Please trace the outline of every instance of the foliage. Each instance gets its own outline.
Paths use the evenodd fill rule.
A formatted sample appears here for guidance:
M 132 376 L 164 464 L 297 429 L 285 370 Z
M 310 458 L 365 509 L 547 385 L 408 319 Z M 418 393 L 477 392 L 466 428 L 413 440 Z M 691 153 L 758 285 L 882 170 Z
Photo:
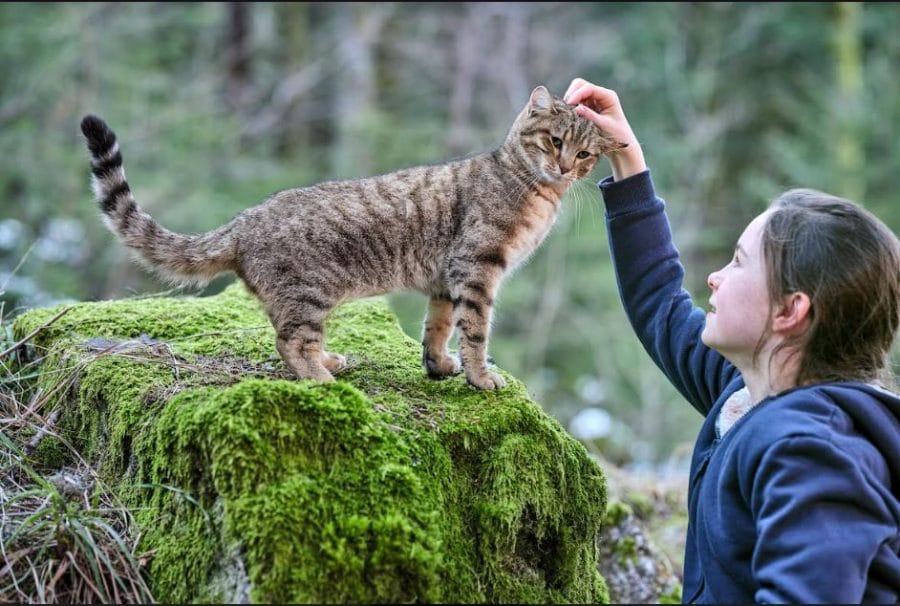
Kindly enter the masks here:
M 53 401 L 72 388 L 71 373 L 56 374 L 54 389 L 35 389 L 37 363 L 21 363 L 17 354 L 29 341 L 30 334 L 19 340 L 0 339 L 0 478 L 0 603 L 149 603 L 154 599 L 142 575 L 146 555 L 137 551 L 134 511 L 121 500 L 56 429 L 59 412 L 49 412 Z M 62 316 L 55 314 L 50 323 Z
M 84 112 L 102 114 L 120 136 L 130 181 L 140 203 L 170 229 L 206 231 L 277 190 L 335 177 L 352 177 L 448 159 L 497 145 L 534 84 L 543 83 L 560 95 L 573 77 L 582 76 L 616 89 L 643 144 L 659 192 L 666 200 L 691 291 L 705 301 L 707 274 L 725 262 L 743 226 L 778 192 L 793 186 L 811 187 L 858 199 L 898 231 L 898 141 L 891 126 L 900 123 L 900 82 L 894 75 L 900 59 L 900 12 L 891 3 L 214 3 L 9 3 L 0 5 L 0 56 L 5 69 L 0 84 L 0 216 L 0 269 L 9 270 L 31 249 L 21 272 L 5 284 L 7 311 L 59 301 L 107 299 L 159 290 L 162 286 L 132 262 L 100 223 L 89 191 L 87 159 L 77 127 Z M 589 181 L 569 198 L 559 225 L 528 265 L 507 280 L 498 300 L 492 356 L 524 381 L 535 398 L 564 424 L 584 406 L 603 406 L 634 434 L 633 461 L 658 464 L 693 437 L 699 421 L 642 353 L 621 312 L 604 237 L 602 201 Z M 390 297 L 405 329 L 417 338 L 426 301 L 415 294 Z M 206 292 L 217 293 L 228 282 L 223 277 Z M 608 174 L 600 166 L 593 181 Z

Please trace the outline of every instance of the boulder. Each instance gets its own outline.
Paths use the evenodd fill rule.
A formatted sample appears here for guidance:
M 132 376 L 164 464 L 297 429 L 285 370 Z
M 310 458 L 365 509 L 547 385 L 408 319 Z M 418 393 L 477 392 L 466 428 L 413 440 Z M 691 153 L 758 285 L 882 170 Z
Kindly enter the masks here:
M 274 349 L 275 333 L 257 301 L 237 282 L 216 295 L 152 297 L 78 304 L 49 325 L 61 308 L 33 309 L 17 318 L 13 329 L 17 340 L 41 328 L 28 342 L 26 358 L 44 357 L 38 385 L 53 397 L 61 439 L 44 438 L 34 454 L 46 466 L 64 467 L 72 451 L 59 445 L 68 442 L 96 471 L 100 479 L 133 509 L 149 585 L 160 602 L 436 602 L 595 603 L 610 600 L 599 568 L 597 538 L 607 505 L 604 472 L 577 440 L 530 398 L 524 385 L 501 370 L 509 385 L 500 391 L 475 391 L 461 376 L 442 381 L 427 380 L 421 367 L 421 345 L 404 334 L 384 298 L 371 298 L 348 303 L 335 310 L 327 323 L 328 349 L 347 355 L 350 365 L 330 384 L 292 378 Z

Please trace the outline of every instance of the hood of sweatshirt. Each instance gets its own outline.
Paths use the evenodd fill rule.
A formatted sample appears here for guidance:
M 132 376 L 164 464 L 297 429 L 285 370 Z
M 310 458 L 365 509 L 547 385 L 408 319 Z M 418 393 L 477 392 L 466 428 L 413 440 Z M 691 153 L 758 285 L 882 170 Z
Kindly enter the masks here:
M 890 470 L 892 492 L 900 498 L 900 395 L 874 385 L 858 383 L 835 383 L 823 388 L 837 406 L 851 418 L 857 431 L 871 442 L 883 456 Z M 861 392 L 871 397 L 863 397 Z

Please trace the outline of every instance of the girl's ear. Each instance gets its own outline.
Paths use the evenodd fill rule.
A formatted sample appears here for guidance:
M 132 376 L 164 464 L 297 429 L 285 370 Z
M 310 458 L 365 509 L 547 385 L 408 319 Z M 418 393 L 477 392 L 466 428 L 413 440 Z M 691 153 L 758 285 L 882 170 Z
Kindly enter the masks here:
M 772 329 L 774 333 L 789 336 L 798 335 L 805 331 L 810 321 L 811 303 L 809 296 L 802 292 L 794 292 L 785 296 L 781 304 L 776 311 L 772 322 Z

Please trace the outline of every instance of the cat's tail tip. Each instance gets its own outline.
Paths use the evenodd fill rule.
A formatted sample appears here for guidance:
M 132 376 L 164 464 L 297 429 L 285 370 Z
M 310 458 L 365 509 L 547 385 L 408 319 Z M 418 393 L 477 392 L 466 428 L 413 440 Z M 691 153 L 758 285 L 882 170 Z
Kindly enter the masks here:
M 88 114 L 81 120 L 81 130 L 87 140 L 88 148 L 94 157 L 100 157 L 105 155 L 112 149 L 116 142 L 116 137 L 114 133 L 102 119 L 97 116 L 92 114 Z

